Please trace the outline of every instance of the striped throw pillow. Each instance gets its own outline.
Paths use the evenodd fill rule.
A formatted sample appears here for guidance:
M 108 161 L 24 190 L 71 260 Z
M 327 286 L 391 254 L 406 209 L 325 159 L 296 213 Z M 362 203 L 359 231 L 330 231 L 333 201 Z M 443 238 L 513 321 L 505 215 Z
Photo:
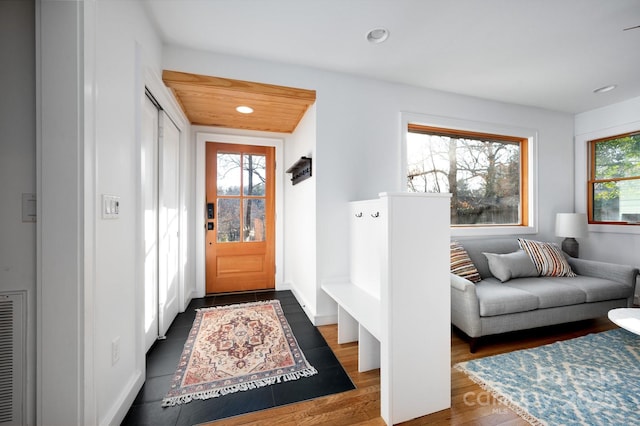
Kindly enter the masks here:
M 572 270 L 566 259 L 558 247 L 554 244 L 519 238 L 518 241 L 520 246 L 530 257 L 541 276 L 570 277 L 575 277 L 576 275 Z
M 481 281 L 481 277 L 476 267 L 468 255 L 468 254 L 462 245 L 456 241 L 451 241 L 450 246 L 450 266 L 451 272 L 474 283 Z

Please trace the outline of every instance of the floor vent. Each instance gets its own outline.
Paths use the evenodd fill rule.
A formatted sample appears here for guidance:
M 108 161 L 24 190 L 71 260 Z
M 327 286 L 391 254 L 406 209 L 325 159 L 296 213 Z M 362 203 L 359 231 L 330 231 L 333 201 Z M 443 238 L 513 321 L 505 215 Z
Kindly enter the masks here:
M 24 295 L 20 293 L 0 293 L 0 425 L 19 425 L 24 423 L 24 405 L 25 383 L 24 361 L 25 353 L 25 328 L 26 320 L 25 316 Z

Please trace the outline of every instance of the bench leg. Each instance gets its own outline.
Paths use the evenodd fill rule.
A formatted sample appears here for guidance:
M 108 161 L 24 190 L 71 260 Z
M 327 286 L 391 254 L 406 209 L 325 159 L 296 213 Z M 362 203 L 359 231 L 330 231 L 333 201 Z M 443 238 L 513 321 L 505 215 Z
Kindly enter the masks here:
M 340 306 L 338 306 L 338 343 L 340 344 L 353 342 L 358 340 L 359 324 L 349 313 Z
M 380 358 L 380 342 L 360 324 L 359 328 L 358 359 L 358 371 L 363 372 L 380 368 L 381 359 Z

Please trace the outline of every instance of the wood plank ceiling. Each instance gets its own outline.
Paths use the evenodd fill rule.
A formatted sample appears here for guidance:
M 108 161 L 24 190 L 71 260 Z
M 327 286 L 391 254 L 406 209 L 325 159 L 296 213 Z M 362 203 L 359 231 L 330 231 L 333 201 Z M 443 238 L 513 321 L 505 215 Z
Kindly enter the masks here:
M 310 90 L 280 86 L 165 70 L 163 74 L 163 81 L 173 92 L 191 124 L 273 132 L 292 133 L 310 105 L 315 102 L 316 94 L 315 90 Z M 246 115 L 236 111 L 237 106 L 250 106 L 254 112 Z

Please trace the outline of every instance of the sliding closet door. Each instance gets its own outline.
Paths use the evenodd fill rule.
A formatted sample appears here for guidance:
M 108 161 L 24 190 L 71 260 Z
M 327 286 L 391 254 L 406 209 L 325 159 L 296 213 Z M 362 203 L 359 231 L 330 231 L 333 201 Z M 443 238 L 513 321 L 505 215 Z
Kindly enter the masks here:
M 144 306 L 145 348 L 147 352 L 158 337 L 158 219 L 158 148 L 159 111 L 155 103 L 145 96 L 142 118 L 141 164 L 142 184 L 143 223 L 144 235 Z
M 163 338 L 179 310 L 179 287 L 180 283 L 179 264 L 179 130 L 155 101 L 146 96 L 142 116 L 142 151 L 141 158 L 144 240 L 145 341 L 145 348 L 147 352 L 158 338 Z
M 159 336 L 163 337 L 179 311 L 179 287 L 180 283 L 179 264 L 179 149 L 180 131 L 164 112 L 160 110 L 159 166 L 158 219 L 158 233 L 159 255 L 158 261 L 159 295 Z

